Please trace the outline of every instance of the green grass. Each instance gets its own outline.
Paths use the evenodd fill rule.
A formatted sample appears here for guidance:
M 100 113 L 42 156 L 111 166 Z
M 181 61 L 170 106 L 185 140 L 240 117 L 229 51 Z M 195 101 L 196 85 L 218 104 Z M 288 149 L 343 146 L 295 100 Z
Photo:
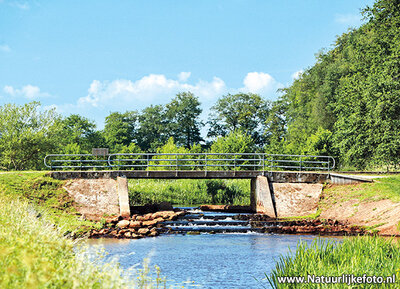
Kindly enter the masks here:
M 345 185 L 328 187 L 324 189 L 324 194 L 331 195 L 342 195 L 349 199 L 353 198 L 357 198 L 363 201 L 375 201 L 385 199 L 389 199 L 395 202 L 400 202 L 400 175 L 396 175 L 388 177 L 375 179 L 373 183 L 365 183 L 354 185 Z
M 332 242 L 315 239 L 309 247 L 303 242 L 299 243 L 295 252 L 291 252 L 287 255 L 280 258 L 271 274 L 266 277 L 274 288 L 373 288 L 377 287 L 381 288 L 400 288 L 399 281 L 395 284 L 377 285 L 365 284 L 349 286 L 345 284 L 283 284 L 278 282 L 278 276 L 303 276 L 307 278 L 307 275 L 324 276 L 342 276 L 342 274 L 353 274 L 356 276 L 363 276 L 364 273 L 368 276 L 381 276 L 385 277 L 397 274 L 397 280 L 400 280 L 399 269 L 400 271 L 400 248 L 399 243 L 391 239 L 386 239 L 379 237 L 367 237 L 345 238 L 342 243 L 336 245 Z
M 250 180 L 149 180 L 129 180 L 129 184 L 130 204 L 139 205 L 150 203 L 166 201 L 172 204 L 185 204 L 189 205 L 210 204 L 250 205 Z
M 86 246 L 80 246 L 77 242 L 67 238 L 51 224 L 52 216 L 34 206 L 26 201 L 10 196 L 0 195 L 0 288 L 107 288 L 155 288 L 158 284 L 163 287 L 163 281 L 159 278 L 151 280 L 146 268 L 141 272 L 135 272 L 135 279 L 130 278 L 123 274 L 123 271 L 116 262 L 105 263 L 99 251 L 88 255 Z
M 66 191 L 62 188 L 64 181 L 55 180 L 47 176 L 42 172 L 13 172 L 9 173 L 0 174 L 0 196 L 9 196 L 15 199 L 27 200 L 37 208 L 41 210 L 46 210 L 49 222 L 57 226 L 63 234 L 71 234 L 74 236 L 80 236 L 93 228 L 101 228 L 102 224 L 98 222 L 94 222 L 83 219 L 81 215 L 77 212 L 73 206 L 73 201 Z

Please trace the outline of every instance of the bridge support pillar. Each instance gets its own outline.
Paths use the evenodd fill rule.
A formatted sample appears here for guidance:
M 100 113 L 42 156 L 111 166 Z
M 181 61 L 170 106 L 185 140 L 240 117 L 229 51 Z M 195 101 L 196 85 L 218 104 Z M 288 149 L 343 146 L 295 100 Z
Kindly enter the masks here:
M 273 192 L 271 191 L 269 183 L 268 178 L 264 176 L 259 176 L 251 179 L 251 207 L 254 212 L 265 214 L 273 218 L 277 218 L 274 202 Z
M 119 199 L 119 201 L 120 215 L 124 218 L 130 218 L 130 212 L 128 186 L 128 182 L 127 178 L 125 176 L 121 177 L 117 177 L 117 187 Z

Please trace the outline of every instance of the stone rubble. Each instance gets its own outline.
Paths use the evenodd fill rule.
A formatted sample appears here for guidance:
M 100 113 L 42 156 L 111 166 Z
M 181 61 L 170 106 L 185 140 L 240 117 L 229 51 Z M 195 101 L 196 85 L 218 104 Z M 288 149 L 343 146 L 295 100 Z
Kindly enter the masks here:
M 142 215 L 135 214 L 131 216 L 129 220 L 116 216 L 106 218 L 106 223 L 105 227 L 99 230 L 91 230 L 89 238 L 99 238 L 103 237 L 108 238 L 121 238 L 136 239 L 146 237 L 154 237 L 159 235 L 159 231 L 163 226 L 162 222 L 167 221 L 176 220 L 177 218 L 186 214 L 184 211 L 161 211 L 154 213 L 149 213 Z

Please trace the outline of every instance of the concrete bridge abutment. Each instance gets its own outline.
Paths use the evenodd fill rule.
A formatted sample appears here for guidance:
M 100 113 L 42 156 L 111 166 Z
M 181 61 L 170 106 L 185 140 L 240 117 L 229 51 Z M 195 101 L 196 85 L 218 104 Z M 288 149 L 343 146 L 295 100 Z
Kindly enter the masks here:
M 254 212 L 258 213 L 265 214 L 272 218 L 276 218 L 276 212 L 274 196 L 273 191 L 270 187 L 270 184 L 267 177 L 263 176 L 259 176 L 251 179 L 251 196 L 250 194 L 251 202 L 251 208 Z
M 89 219 L 98 220 L 105 216 L 121 216 L 124 218 L 130 218 L 130 212 L 128 186 L 128 179 L 124 176 L 118 176 L 115 178 L 79 179 L 69 180 L 64 186 L 64 188 L 74 200 L 77 211 Z
M 256 213 L 264 214 L 272 218 L 277 218 L 301 216 L 311 215 L 317 213 L 319 199 L 322 193 L 323 187 L 323 183 L 304 183 L 288 182 L 280 182 L 283 181 L 275 178 L 278 182 L 272 182 L 270 176 L 259 176 L 251 179 L 251 208 Z

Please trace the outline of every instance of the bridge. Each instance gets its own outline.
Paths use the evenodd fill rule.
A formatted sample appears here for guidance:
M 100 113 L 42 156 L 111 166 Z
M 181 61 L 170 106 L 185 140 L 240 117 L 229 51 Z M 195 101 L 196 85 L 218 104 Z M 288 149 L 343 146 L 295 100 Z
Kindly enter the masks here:
M 251 207 L 254 212 L 266 214 L 271 217 L 283 217 L 293 215 L 307 215 L 316 210 L 316 206 L 324 183 L 330 180 L 341 180 L 340 176 L 332 174 L 335 164 L 335 159 L 330 156 L 294 155 L 255 153 L 124 153 L 110 154 L 105 151 L 99 153 L 85 154 L 52 154 L 45 157 L 44 164 L 51 170 L 50 174 L 53 178 L 70 181 L 64 187 L 82 207 L 92 207 L 104 214 L 119 214 L 123 216 L 130 216 L 130 211 L 127 179 L 251 179 Z M 313 204 L 305 207 L 312 209 L 304 209 L 304 204 Z

